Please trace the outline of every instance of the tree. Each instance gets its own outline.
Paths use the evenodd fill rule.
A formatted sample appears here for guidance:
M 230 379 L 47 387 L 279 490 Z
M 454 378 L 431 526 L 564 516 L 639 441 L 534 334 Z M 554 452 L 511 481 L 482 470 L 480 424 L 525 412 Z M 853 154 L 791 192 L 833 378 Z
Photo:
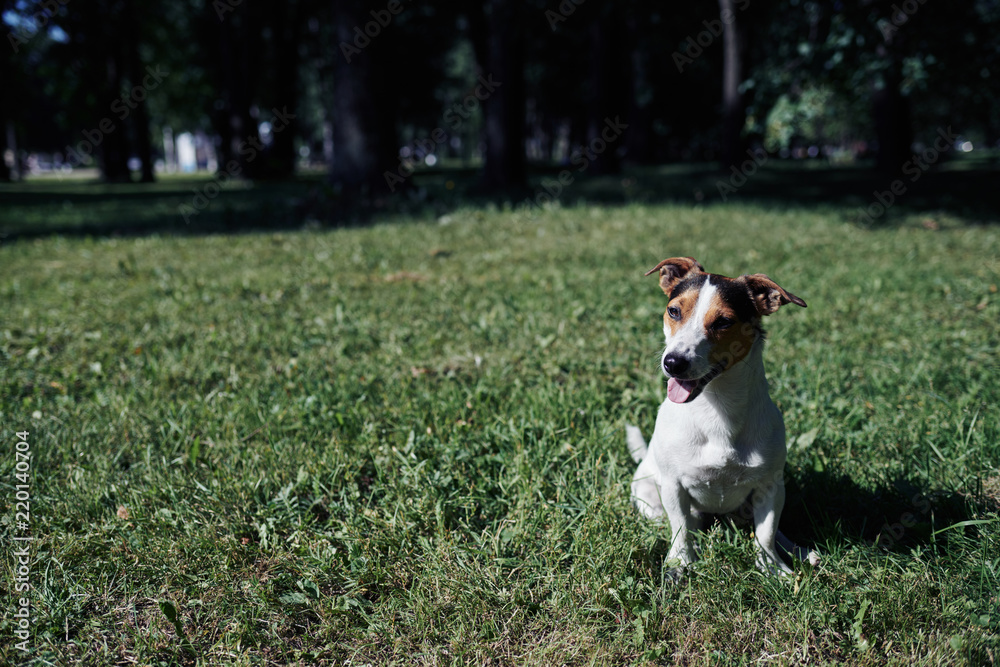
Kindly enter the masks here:
M 629 131 L 626 137 L 626 160 L 636 164 L 649 164 L 654 160 L 653 127 L 654 112 L 652 105 L 653 90 L 650 79 L 650 71 L 652 56 L 648 39 L 650 17 L 640 15 L 634 4 L 626 19 L 626 42 L 628 46 L 628 65 L 629 107 L 628 116 Z
M 903 92 L 903 63 L 906 51 L 906 38 L 905 33 L 880 29 L 881 37 L 876 43 L 875 56 L 880 66 L 880 70 L 872 82 L 872 106 L 875 134 L 879 145 L 876 160 L 877 168 L 886 172 L 897 172 L 911 154 L 911 146 L 913 142 L 913 131 L 910 113 L 910 102 Z M 896 10 L 887 1 L 874 4 L 875 9 L 890 17 Z
M 233 164 L 233 173 L 252 178 L 260 168 L 262 162 L 258 158 L 262 149 L 258 136 L 258 120 L 255 115 L 261 64 L 263 7 L 252 3 L 244 3 L 235 6 L 216 0 L 205 0 L 203 11 L 204 40 L 205 50 L 209 60 L 208 71 L 215 81 L 216 97 L 211 117 L 213 126 L 219 138 L 218 153 L 220 166 L 226 170 Z
M 485 139 L 486 153 L 482 184 L 485 191 L 510 192 L 526 189 L 525 126 L 524 35 L 518 0 L 484 0 L 483 4 L 470 10 L 473 41 L 481 77 L 487 81 L 494 81 L 488 104 L 482 105 L 485 122 Z
M 15 57 L 16 76 L 27 81 L 19 107 L 33 109 L 34 113 L 24 112 L 19 124 L 25 130 L 32 149 L 64 153 L 69 165 L 80 166 L 95 158 L 103 179 L 109 182 L 131 182 L 129 160 L 134 150 L 141 163 L 143 180 L 153 180 L 153 150 L 150 133 L 151 121 L 147 102 L 151 92 L 142 84 L 147 77 L 141 52 L 149 27 L 162 3 L 140 4 L 132 0 L 96 0 L 92 5 L 85 6 L 72 3 L 14 3 L 14 11 L 23 13 L 21 21 L 44 16 L 44 23 Z M 42 112 L 50 118 L 42 125 L 36 117 Z M 51 32 L 56 26 L 64 37 L 55 38 Z
M 743 152 L 742 132 L 746 118 L 743 94 L 741 89 L 744 79 L 744 60 L 745 42 L 742 26 L 743 20 L 739 17 L 735 0 L 718 0 L 723 41 L 722 114 L 720 134 L 721 156 L 721 168 L 726 171 L 739 160 Z
M 1000 138 L 1000 89 L 984 85 L 996 68 L 999 49 L 1000 7 L 994 2 L 948 4 L 875 0 L 865 3 L 847 3 L 825 0 L 801 3 L 790 0 L 770 0 L 754 26 L 754 65 L 746 79 L 755 93 L 750 112 L 760 133 L 763 121 L 777 102 L 784 111 L 801 99 L 813 103 L 817 89 L 836 96 L 838 112 L 828 106 L 824 111 L 828 124 L 853 125 L 853 138 L 864 140 L 875 149 L 877 166 L 895 173 L 911 157 L 912 142 L 933 137 L 938 129 L 949 126 L 980 136 L 988 142 Z
M 144 24 L 137 15 L 136 0 L 125 0 L 124 20 L 128 65 L 128 77 L 134 89 L 141 86 L 146 74 L 144 64 L 140 55 L 140 38 Z M 141 182 L 150 183 L 155 181 L 149 110 L 145 101 L 149 92 L 144 92 L 142 101 L 137 102 L 131 117 L 134 133 L 136 149 L 141 166 Z
M 332 20 L 339 53 L 335 54 L 333 70 L 334 89 L 332 113 L 334 153 L 330 173 L 331 183 L 345 188 L 344 193 L 368 195 L 386 186 L 383 172 L 395 167 L 396 135 L 391 112 L 394 105 L 391 90 L 392 77 L 378 44 L 371 44 L 374 39 L 363 32 L 363 26 L 372 19 L 365 12 L 367 5 L 359 0 L 334 0 L 332 4 Z
M 623 33 L 625 29 L 623 13 L 620 6 L 609 4 L 597 6 L 590 24 L 591 40 L 588 103 L 589 110 L 587 132 L 587 146 L 606 146 L 588 167 L 595 174 L 611 174 L 620 172 L 619 150 L 622 146 L 617 138 L 613 142 L 606 142 L 602 135 L 607 119 L 629 114 L 629 81 L 625 74 L 628 55 L 624 45 Z
M 306 0 L 297 0 L 279 4 L 275 9 L 276 15 L 273 36 L 275 55 L 274 98 L 276 106 L 290 105 L 295 109 L 299 94 L 300 41 L 302 37 L 303 10 L 308 8 Z M 296 134 L 295 128 L 284 128 L 273 136 L 273 157 L 270 161 L 272 175 L 278 177 L 288 177 L 294 173 L 296 160 L 295 142 Z
M 10 101 L 18 97 L 15 82 L 20 72 L 14 69 L 13 52 L 8 44 L 1 44 L 0 49 L 0 90 L 6 91 L 0 98 L 0 182 L 9 182 L 12 177 L 11 171 L 6 163 L 5 156 L 8 147 L 8 130 L 13 127 L 13 109 Z M 0 16 L 12 8 L 13 2 L 2 0 L 0 4 Z

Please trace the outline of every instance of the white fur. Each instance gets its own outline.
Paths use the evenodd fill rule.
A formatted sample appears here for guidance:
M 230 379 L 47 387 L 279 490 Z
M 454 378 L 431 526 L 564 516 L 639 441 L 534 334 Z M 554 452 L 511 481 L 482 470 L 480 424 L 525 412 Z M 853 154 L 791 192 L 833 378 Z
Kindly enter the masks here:
M 646 518 L 669 521 L 673 535 L 667 561 L 682 568 L 695 560 L 692 532 L 698 530 L 703 514 L 727 514 L 744 508 L 755 527 L 754 534 L 760 550 L 758 565 L 766 571 L 787 574 L 792 571 L 777 554 L 776 540 L 785 552 L 817 562 L 819 557 L 795 546 L 777 530 L 784 501 L 783 470 L 786 456 L 785 431 L 782 415 L 769 396 L 763 363 L 763 338 L 759 334 L 746 357 L 710 382 L 695 399 L 681 405 L 665 399 L 659 409 L 655 429 L 647 449 L 638 427 L 626 426 L 629 450 L 640 463 L 632 481 L 632 500 Z M 666 353 L 683 354 L 693 362 L 691 376 L 697 377 L 709 371 L 708 342 L 704 333 L 704 317 L 715 289 L 706 280 L 691 318 L 673 337 L 666 326 Z
M 664 332 L 666 340 L 666 345 L 662 358 L 672 353 L 692 360 L 692 365 L 687 375 L 693 378 L 701 377 L 709 372 L 710 368 L 708 354 L 710 350 L 710 342 L 707 338 L 704 326 L 704 322 L 716 291 L 715 287 L 706 280 L 701 288 L 692 314 L 676 333 L 672 335 L 669 326 L 664 322 Z

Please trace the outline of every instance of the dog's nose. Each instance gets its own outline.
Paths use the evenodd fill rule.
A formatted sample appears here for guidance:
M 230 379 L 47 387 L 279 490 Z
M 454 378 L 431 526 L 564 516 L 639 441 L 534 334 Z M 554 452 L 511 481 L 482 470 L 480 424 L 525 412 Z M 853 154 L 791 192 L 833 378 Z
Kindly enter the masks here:
M 673 355 L 667 355 L 663 360 L 663 368 L 668 374 L 675 377 L 684 373 L 690 366 L 690 362 L 684 358 Z

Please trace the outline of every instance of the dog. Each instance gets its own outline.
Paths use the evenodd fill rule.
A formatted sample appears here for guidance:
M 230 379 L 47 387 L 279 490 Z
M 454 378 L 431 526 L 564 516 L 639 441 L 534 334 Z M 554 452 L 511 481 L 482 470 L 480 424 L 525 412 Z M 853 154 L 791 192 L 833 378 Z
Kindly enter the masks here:
M 759 550 L 757 567 L 772 574 L 786 575 L 792 572 L 779 555 L 776 547 L 795 557 L 818 565 L 819 555 L 795 545 L 777 530 L 785 499 L 783 472 L 786 456 L 785 429 L 782 414 L 770 398 L 763 363 L 764 332 L 761 320 L 789 303 L 805 308 L 807 303 L 761 273 L 733 278 L 707 273 L 693 257 L 677 257 L 664 260 L 644 275 L 659 272 L 659 285 L 668 298 L 664 319 L 665 348 L 661 357 L 661 369 L 668 379 L 666 397 L 659 409 L 652 437 L 648 447 L 638 427 L 626 425 L 627 446 L 638 465 L 631 486 L 631 499 L 641 514 L 652 520 L 668 519 L 672 534 L 667 563 L 672 566 L 671 576 L 678 579 L 696 558 L 693 537 L 707 515 L 739 515 L 752 520 Z

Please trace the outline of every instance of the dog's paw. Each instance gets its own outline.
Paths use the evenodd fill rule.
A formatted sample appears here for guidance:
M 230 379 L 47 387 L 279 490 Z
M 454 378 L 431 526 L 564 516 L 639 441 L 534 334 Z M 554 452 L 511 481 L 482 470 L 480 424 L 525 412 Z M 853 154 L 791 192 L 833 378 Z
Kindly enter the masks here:
M 668 557 L 664 562 L 663 579 L 665 583 L 675 585 L 680 585 L 686 580 L 688 575 L 689 563 L 683 561 L 683 559 L 674 557 Z
M 794 573 L 792 569 L 786 564 L 775 554 L 766 554 L 762 552 L 758 554 L 757 563 L 758 570 L 764 574 L 772 576 L 782 577 L 786 577 Z
M 686 567 L 682 566 L 667 568 L 663 575 L 663 579 L 666 584 L 677 586 L 681 585 L 686 581 L 688 573 Z
M 819 552 L 814 550 L 810 550 L 805 560 L 812 566 L 815 567 L 819 566 L 822 560 Z

